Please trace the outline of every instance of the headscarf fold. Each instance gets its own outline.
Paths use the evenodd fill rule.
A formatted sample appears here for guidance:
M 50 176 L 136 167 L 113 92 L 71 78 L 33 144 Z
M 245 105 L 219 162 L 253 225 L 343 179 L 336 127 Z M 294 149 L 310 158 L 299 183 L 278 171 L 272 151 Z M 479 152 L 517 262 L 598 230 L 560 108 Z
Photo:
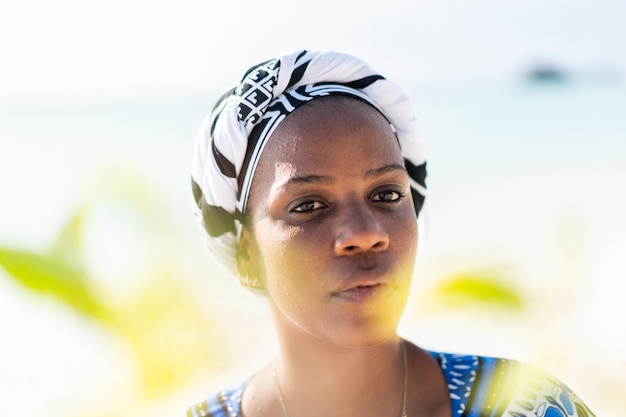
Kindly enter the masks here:
M 335 94 L 346 95 L 362 100 L 376 108 L 389 122 L 399 142 L 411 182 L 411 191 L 417 216 L 421 208 L 426 194 L 425 180 L 426 174 L 425 157 L 418 130 L 418 125 L 408 98 L 397 85 L 378 74 L 363 61 L 347 54 L 331 51 L 310 51 L 302 50 L 263 62 L 249 69 L 238 84 L 220 98 L 198 131 L 191 170 L 194 201 L 194 212 L 203 230 L 206 244 L 221 262 L 234 271 L 236 267 L 237 244 L 254 173 L 265 144 L 281 121 L 300 105 L 318 97 Z

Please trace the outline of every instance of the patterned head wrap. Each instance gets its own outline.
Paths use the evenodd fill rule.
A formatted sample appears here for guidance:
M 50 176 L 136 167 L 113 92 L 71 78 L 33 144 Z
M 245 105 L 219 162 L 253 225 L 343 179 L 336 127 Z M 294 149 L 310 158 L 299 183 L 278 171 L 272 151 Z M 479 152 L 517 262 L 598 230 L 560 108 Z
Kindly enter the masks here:
M 274 130 L 296 107 L 317 97 L 335 94 L 346 95 L 365 101 L 376 108 L 389 121 L 397 136 L 411 181 L 411 191 L 417 215 L 420 211 L 426 192 L 425 184 L 426 164 L 416 119 L 408 97 L 393 83 L 375 72 L 364 62 L 350 55 L 331 51 L 310 52 L 305 50 L 292 53 L 264 62 L 249 69 L 239 83 L 220 98 L 199 129 L 192 165 L 192 187 L 195 200 L 194 211 L 204 231 L 207 245 L 224 264 L 234 269 L 236 264 L 237 243 L 255 170 L 264 146 Z

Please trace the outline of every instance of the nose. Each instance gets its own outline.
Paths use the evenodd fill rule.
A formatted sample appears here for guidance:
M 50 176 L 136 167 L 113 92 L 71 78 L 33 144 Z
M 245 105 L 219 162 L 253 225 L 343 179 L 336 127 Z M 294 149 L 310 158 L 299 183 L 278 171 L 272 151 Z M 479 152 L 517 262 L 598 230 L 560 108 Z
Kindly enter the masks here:
M 389 245 L 389 237 L 382 225 L 372 212 L 366 210 L 349 210 L 337 225 L 335 237 L 334 249 L 336 256 L 354 255 L 369 252 L 381 252 L 386 250 Z

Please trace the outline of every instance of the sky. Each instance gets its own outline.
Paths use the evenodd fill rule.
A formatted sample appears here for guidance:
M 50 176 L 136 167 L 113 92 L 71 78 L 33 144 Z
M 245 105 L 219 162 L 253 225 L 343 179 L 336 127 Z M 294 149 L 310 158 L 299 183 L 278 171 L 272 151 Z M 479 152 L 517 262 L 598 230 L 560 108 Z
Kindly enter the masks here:
M 20 2 L 5 2 L 0 11 L 0 101 L 18 102 L 79 97 L 118 97 L 161 94 L 191 94 L 203 89 L 228 86 L 242 70 L 259 61 L 296 49 L 335 49 L 361 56 L 380 71 L 400 83 L 467 78 L 504 77 L 521 72 L 535 63 L 551 63 L 577 71 L 617 71 L 626 69 L 626 3 L 620 0 L 511 0 L 504 2 L 493 0 L 394 0 L 383 2 L 318 0 L 314 7 L 285 0 L 271 2 L 174 0 L 107 0 L 46 2 L 41 0 L 25 0 Z

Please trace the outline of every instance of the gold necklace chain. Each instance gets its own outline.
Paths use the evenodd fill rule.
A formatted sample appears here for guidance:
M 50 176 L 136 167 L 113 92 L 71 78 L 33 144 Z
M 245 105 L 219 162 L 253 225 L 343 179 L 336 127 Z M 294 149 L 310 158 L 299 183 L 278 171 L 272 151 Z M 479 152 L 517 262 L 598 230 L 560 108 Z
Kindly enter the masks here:
M 404 375 L 403 400 L 401 417 L 407 417 L 407 413 L 406 409 L 407 403 L 408 376 L 408 363 L 405 343 L 403 342 L 401 345 L 402 353 L 403 357 Z M 283 394 L 281 389 L 276 370 L 276 364 L 274 363 L 273 371 L 278 398 L 281 406 L 284 417 L 289 417 L 286 407 Z

